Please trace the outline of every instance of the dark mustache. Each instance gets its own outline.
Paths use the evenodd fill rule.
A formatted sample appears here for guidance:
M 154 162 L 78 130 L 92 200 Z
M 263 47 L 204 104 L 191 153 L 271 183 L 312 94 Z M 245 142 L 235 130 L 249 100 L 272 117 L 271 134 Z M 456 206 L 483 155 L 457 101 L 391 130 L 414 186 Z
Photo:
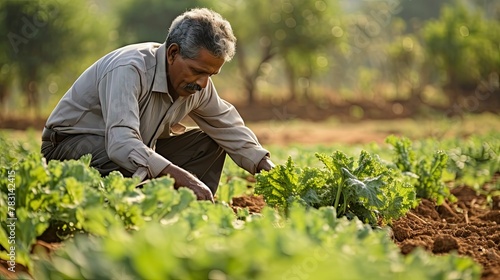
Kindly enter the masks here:
M 199 84 L 194 83 L 191 83 L 187 84 L 184 88 L 191 91 L 193 90 L 196 91 L 200 91 L 202 89 L 201 86 L 197 85 Z

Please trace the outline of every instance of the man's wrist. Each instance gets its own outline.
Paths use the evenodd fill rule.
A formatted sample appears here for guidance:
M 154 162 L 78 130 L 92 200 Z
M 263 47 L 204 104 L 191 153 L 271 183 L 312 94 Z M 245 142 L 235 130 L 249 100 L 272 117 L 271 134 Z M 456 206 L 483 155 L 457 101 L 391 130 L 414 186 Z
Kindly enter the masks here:
M 258 173 L 262 171 L 262 170 L 269 171 L 273 168 L 275 167 L 275 165 L 271 160 L 269 155 L 267 154 L 261 159 L 257 166 L 256 174 L 257 173 Z

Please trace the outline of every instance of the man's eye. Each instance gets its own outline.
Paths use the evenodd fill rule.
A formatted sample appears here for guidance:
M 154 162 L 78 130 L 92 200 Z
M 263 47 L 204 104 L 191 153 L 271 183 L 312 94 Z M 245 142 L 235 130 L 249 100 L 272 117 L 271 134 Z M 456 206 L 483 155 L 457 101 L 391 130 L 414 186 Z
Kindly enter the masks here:
M 193 75 L 199 76 L 204 75 L 205 77 L 205 75 L 209 77 L 213 76 L 215 74 L 211 74 L 204 72 L 206 71 L 198 70 L 197 70 L 193 68 L 191 68 L 191 71 Z

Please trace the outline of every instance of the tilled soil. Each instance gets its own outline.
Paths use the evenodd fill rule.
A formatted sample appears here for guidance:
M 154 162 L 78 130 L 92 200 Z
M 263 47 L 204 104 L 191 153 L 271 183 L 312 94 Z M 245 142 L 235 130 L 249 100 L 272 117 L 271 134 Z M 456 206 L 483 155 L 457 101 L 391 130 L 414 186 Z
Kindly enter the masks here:
M 438 206 L 433 202 L 424 199 L 417 208 L 412 210 L 405 216 L 394 222 L 392 226 L 395 243 L 400 247 L 403 254 L 407 254 L 417 247 L 421 247 L 435 254 L 444 254 L 454 251 L 461 255 L 470 257 L 483 267 L 482 279 L 500 279 L 500 208 L 499 197 L 495 197 L 490 203 L 484 195 L 479 195 L 469 187 L 461 187 L 451 190 L 458 200 L 454 203 L 445 203 Z
M 452 190 L 452 194 L 456 196 L 457 202 L 438 205 L 431 201 L 423 199 L 418 207 L 412 210 L 408 214 L 392 223 L 393 235 L 394 242 L 399 246 L 403 254 L 407 254 L 417 247 L 421 247 L 434 254 L 439 255 L 454 251 L 461 255 L 470 257 L 483 267 L 482 280 L 500 279 L 500 196 L 493 197 L 488 200 L 485 195 L 478 195 L 473 189 L 466 187 L 460 187 Z M 261 195 L 252 197 L 239 197 L 233 198 L 232 206 L 235 211 L 239 208 L 248 207 L 250 212 L 259 213 L 265 203 Z

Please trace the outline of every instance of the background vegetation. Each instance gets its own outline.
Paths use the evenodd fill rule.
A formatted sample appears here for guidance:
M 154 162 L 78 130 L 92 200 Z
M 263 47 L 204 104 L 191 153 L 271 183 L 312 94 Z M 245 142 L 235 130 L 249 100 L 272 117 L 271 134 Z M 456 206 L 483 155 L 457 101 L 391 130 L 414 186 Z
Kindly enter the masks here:
M 218 1 L 202 0 L 177 1 L 169 0 L 120 1 L 114 0 L 45 0 L 23 1 L 8 0 L 0 2 L 0 33 L 5 37 L 0 42 L 0 110 L 3 117 L 18 114 L 46 117 L 79 74 L 97 59 L 113 49 L 127 44 L 148 41 L 164 42 L 168 27 L 175 16 L 192 7 L 201 6 L 213 8 L 229 20 L 238 39 L 236 59 L 225 66 L 221 74 L 214 78 L 222 96 L 238 104 L 284 104 L 288 102 L 314 104 L 323 109 L 348 104 L 351 113 L 363 114 L 363 110 L 375 104 L 392 115 L 410 113 L 441 112 L 451 115 L 489 111 L 497 112 L 500 107 L 500 2 L 492 0 L 426 1 L 392 0 L 384 1 L 294 0 L 245 1 L 223 0 Z M 390 107 L 379 106 L 382 102 Z

